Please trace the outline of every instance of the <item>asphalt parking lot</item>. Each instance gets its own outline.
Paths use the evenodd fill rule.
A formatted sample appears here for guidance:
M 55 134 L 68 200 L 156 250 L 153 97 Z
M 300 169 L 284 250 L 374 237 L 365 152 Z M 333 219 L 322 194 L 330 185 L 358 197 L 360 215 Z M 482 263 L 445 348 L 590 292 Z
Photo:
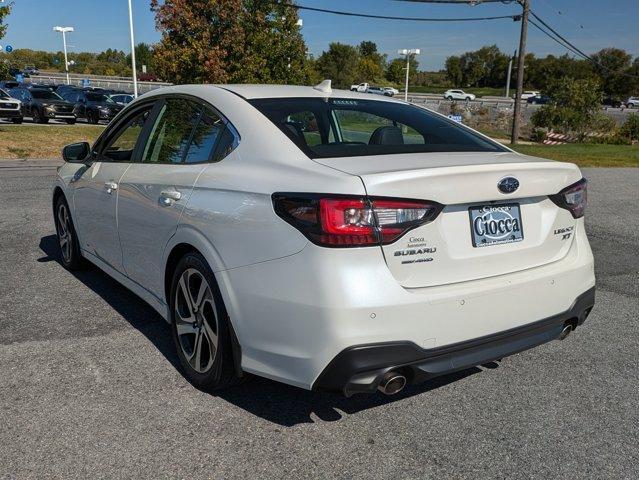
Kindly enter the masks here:
M 553 342 L 492 364 L 407 389 L 397 397 L 357 396 L 350 399 L 309 392 L 258 378 L 216 396 L 197 391 L 180 375 L 166 323 L 146 304 L 95 268 L 73 275 L 60 267 L 50 209 L 50 185 L 55 171 L 51 162 L 0 162 L 0 478 L 544 478 L 639 478 L 639 212 L 639 169 L 585 169 L 590 182 L 588 228 L 595 255 L 598 278 L 597 304 L 586 324 L 563 342 Z

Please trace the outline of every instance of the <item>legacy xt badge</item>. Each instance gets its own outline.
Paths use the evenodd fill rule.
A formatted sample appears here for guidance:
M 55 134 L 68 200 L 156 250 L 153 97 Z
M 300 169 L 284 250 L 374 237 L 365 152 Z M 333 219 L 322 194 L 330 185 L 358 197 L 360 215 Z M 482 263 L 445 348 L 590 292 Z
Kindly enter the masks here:
M 505 177 L 499 181 L 497 186 L 498 186 L 499 191 L 505 194 L 509 194 L 515 192 L 519 187 L 520 183 L 516 178 L 512 177 Z

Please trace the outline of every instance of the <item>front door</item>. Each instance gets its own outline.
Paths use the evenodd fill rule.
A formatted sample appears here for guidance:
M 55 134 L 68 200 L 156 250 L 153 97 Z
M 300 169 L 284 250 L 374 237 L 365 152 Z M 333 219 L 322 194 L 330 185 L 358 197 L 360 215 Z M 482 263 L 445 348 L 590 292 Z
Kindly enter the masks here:
M 127 276 L 145 287 L 161 299 L 164 295 L 163 274 L 163 255 L 165 246 L 176 230 L 183 210 L 188 201 L 196 180 L 211 158 L 219 135 L 224 127 L 222 120 L 211 109 L 193 101 L 182 98 L 167 98 L 162 105 L 152 127 L 139 162 L 134 162 L 124 175 L 120 182 L 118 213 L 118 223 L 123 255 L 123 265 Z
M 78 178 L 74 183 L 74 194 L 73 201 L 79 239 L 81 248 L 117 270 L 122 271 L 122 257 L 116 218 L 120 180 L 131 165 L 141 133 L 150 114 L 151 105 L 136 112 L 119 124 L 94 154 L 95 160 Z

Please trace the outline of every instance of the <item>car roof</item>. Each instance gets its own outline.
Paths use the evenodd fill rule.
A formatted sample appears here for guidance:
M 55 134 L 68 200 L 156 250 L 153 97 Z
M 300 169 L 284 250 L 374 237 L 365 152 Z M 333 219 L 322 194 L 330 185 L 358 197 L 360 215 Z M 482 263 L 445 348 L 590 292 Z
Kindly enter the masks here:
M 250 84 L 229 84 L 227 85 L 210 85 L 210 87 L 218 87 L 232 92 L 246 99 L 275 98 L 291 98 L 295 97 L 316 98 L 328 98 L 369 99 L 377 101 L 385 101 L 398 102 L 388 97 L 381 97 L 377 95 L 370 95 L 359 92 L 353 92 L 348 90 L 334 89 L 329 93 L 314 88 L 309 86 Z

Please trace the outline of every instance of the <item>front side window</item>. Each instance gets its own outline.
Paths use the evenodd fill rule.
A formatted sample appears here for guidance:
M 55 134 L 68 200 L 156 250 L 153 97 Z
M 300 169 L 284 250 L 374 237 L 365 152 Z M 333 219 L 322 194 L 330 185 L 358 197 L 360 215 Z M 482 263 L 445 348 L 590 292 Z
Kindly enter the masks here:
M 141 112 L 137 113 L 123 124 L 117 132 L 107 142 L 106 146 L 102 152 L 102 160 L 117 162 L 130 162 L 137 143 L 144 126 L 150 115 L 151 109 L 151 105 Z
M 311 158 L 323 158 L 435 152 L 505 152 L 505 148 L 448 119 L 422 108 L 407 104 L 372 100 L 304 98 L 285 98 L 281 99 L 254 99 L 249 102 L 265 115 Z

